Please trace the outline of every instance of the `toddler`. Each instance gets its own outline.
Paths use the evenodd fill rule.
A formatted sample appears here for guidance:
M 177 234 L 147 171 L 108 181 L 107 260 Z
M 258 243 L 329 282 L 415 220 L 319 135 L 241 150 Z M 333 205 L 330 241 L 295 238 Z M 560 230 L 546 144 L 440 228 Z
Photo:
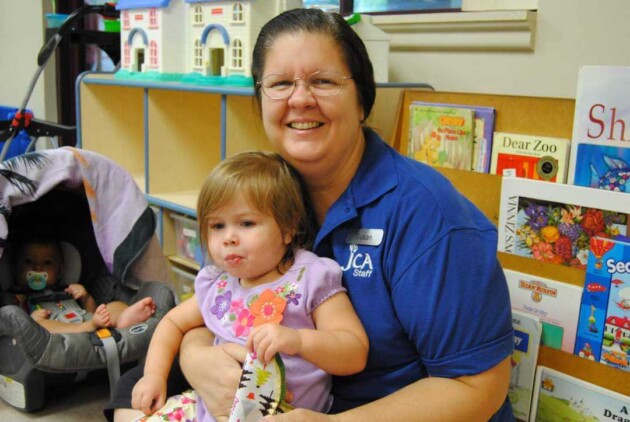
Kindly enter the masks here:
M 215 335 L 215 345 L 232 342 L 245 346 L 264 364 L 270 363 L 279 352 L 286 368 L 286 387 L 294 395 L 293 406 L 326 412 L 331 406 L 331 375 L 347 375 L 361 371 L 367 362 L 368 339 L 341 282 L 341 269 L 334 260 L 319 257 L 304 249 L 309 243 L 309 222 L 302 196 L 301 186 L 294 171 L 276 154 L 264 152 L 251 152 L 236 155 L 223 161 L 210 173 L 201 190 L 198 200 L 198 218 L 202 243 L 207 249 L 213 264 L 202 268 L 195 281 L 195 295 L 171 310 L 159 323 L 150 343 L 144 370 L 144 376 L 133 389 L 131 405 L 147 414 L 155 413 L 165 402 L 167 376 L 184 334 L 191 329 L 205 324 Z M 197 401 L 197 421 L 214 421 L 201 401 Z

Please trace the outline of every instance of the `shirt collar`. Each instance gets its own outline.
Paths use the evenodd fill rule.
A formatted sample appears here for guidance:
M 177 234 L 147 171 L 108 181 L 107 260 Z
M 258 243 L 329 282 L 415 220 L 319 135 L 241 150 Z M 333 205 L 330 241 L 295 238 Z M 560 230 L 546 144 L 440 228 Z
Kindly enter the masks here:
M 328 211 L 324 222 L 316 238 L 315 245 L 319 244 L 321 240 L 341 224 L 357 216 L 357 208 L 365 206 L 377 199 L 396 186 L 397 180 L 393 155 L 395 151 L 389 146 L 371 129 L 364 129 L 366 147 L 360 165 L 346 190 L 335 202 Z

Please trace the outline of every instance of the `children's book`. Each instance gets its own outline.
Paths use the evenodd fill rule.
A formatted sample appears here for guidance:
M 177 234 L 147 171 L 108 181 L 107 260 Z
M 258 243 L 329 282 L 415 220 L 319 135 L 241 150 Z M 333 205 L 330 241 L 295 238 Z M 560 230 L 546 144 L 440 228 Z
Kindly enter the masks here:
M 626 148 L 630 148 L 630 98 L 625 88 L 630 86 L 630 67 L 618 66 L 584 66 L 579 70 L 574 117 L 569 175 L 569 182 L 586 186 L 630 192 L 625 189 L 630 169 L 629 153 Z
M 538 366 L 531 413 L 529 422 L 546 422 L 571 421 L 596 422 L 613 422 L 625 421 L 630 418 L 630 397 L 604 388 L 543 366 Z
M 570 353 L 574 350 L 582 291 L 581 287 L 555 280 L 539 277 L 533 275 L 507 269 L 504 269 L 510 294 L 512 309 L 540 318 L 542 325 L 541 344 Z
M 612 366 L 625 370 L 630 372 L 630 238 L 620 236 L 613 239 L 601 237 L 591 237 L 590 252 L 586 273 L 583 299 L 581 306 L 575 354 Z
M 528 421 L 535 378 L 537 360 L 542 330 L 541 322 L 536 316 L 512 309 L 512 319 L 514 331 L 514 349 L 511 360 L 512 369 L 508 395 L 512 408 L 514 414 L 517 419 L 524 421 Z
M 576 150 L 574 154 L 576 162 L 570 162 L 568 183 L 606 190 L 630 193 L 630 143 L 619 141 L 608 141 L 604 144 L 598 141 L 590 140 L 574 144 Z
M 447 167 L 457 169 L 470 170 L 472 165 L 473 143 L 473 129 L 474 111 L 470 109 L 412 103 L 410 107 L 410 127 L 408 149 L 408 156 L 417 160 L 433 166 Z
M 628 214 L 630 207 L 630 195 L 617 192 L 609 192 L 578 186 L 552 183 L 513 177 L 503 177 L 500 202 L 498 232 L 499 230 L 498 250 L 546 262 L 585 269 L 589 254 L 590 238 L 596 235 L 615 236 L 619 234 L 628 235 Z
M 490 171 L 490 165 L 492 142 L 494 132 L 495 118 L 496 111 L 494 107 L 454 104 L 415 101 L 411 104 L 421 105 L 462 108 L 474 110 L 473 136 L 472 171 L 487 173 Z
M 499 132 L 494 132 L 490 173 L 508 176 L 562 183 L 566 182 L 568 164 L 570 149 L 570 141 L 564 138 L 537 136 Z

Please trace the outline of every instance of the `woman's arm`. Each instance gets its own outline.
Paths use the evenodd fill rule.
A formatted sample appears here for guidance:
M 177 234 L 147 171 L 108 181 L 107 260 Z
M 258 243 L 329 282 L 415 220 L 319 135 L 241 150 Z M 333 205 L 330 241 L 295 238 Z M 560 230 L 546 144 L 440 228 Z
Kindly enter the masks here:
M 217 346 L 213 346 L 214 335 L 204 326 L 190 331 L 184 336 L 180 348 L 180 365 L 183 373 L 190 384 L 201 397 L 207 409 L 217 418 L 229 416 L 242 371 L 242 363 L 245 359 L 247 352 L 246 348 L 236 344 L 230 343 Z
M 511 366 L 509 357 L 492 368 L 479 374 L 451 379 L 431 377 L 420 380 L 376 401 L 336 415 L 325 415 L 302 409 L 264 419 L 265 421 L 282 422 L 322 422 L 327 421 L 350 422 L 384 422 L 413 421 L 417 422 L 430 421 L 487 421 L 504 403 L 508 390 Z
M 368 352 L 368 339 L 361 323 L 353 308 L 348 296 L 344 293 L 338 293 L 328 299 L 316 308 L 312 315 L 317 329 L 296 329 L 274 324 L 265 324 L 254 329 L 248 339 L 247 345 L 248 349 L 256 350 L 259 359 L 266 363 L 270 362 L 276 353 L 282 353 L 290 355 L 298 355 L 323 370 L 334 375 L 349 375 L 359 372 L 365 368 Z

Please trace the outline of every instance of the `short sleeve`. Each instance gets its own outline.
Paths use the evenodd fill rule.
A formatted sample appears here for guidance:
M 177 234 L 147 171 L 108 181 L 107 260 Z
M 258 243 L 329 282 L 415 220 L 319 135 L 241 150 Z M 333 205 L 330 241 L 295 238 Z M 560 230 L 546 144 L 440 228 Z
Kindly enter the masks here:
M 494 366 L 511 354 L 513 346 L 513 336 L 509 293 L 503 272 L 495 254 L 496 237 L 493 231 L 464 230 L 452 231 L 437 242 L 407 267 L 403 275 L 393 286 L 392 297 L 400 319 L 410 339 L 414 343 L 429 374 L 435 376 L 454 377 L 479 373 Z M 418 280 L 423 280 L 419 288 Z
M 328 258 L 315 257 L 312 261 L 305 263 L 304 277 L 305 277 L 306 310 L 310 314 L 320 305 L 333 296 L 346 291 L 342 284 L 342 272 L 340 267 L 335 261 Z
M 222 272 L 219 268 L 213 265 L 209 265 L 202 268 L 198 273 L 195 280 L 194 284 L 194 288 L 195 294 L 198 299 L 207 296 L 212 285 L 218 278 Z

